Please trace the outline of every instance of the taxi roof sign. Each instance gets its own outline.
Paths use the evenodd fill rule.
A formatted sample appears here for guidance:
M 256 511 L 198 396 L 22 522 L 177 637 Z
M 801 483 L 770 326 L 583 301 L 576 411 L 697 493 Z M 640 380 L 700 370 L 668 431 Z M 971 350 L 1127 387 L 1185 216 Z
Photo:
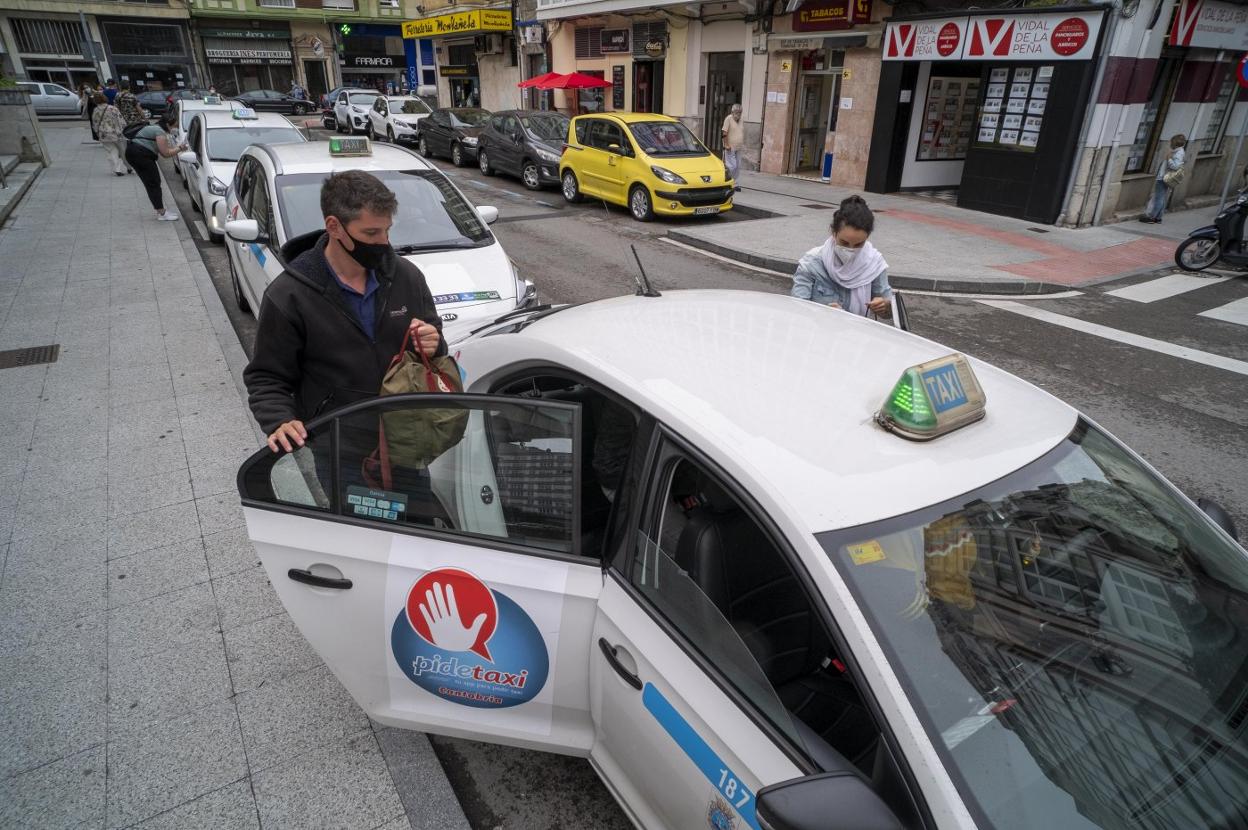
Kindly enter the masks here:
M 232 110 L 232 117 L 237 120 L 258 120 L 258 115 L 254 109 L 245 107 Z
M 334 137 L 329 140 L 331 157 L 370 156 L 373 154 L 370 143 L 367 137 Z
M 223 101 L 219 95 L 205 95 L 202 102 L 207 105 L 218 105 Z
M 895 385 L 875 417 L 878 424 L 888 431 L 913 440 L 929 440 L 979 420 L 985 416 L 986 397 L 965 356 L 956 353 L 907 368 Z

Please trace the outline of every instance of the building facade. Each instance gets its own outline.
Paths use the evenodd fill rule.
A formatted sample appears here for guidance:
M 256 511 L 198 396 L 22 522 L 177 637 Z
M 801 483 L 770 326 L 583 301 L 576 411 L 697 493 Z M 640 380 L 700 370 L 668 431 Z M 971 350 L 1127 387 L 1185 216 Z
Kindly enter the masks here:
M 516 85 L 524 78 L 518 32 L 511 4 L 494 2 L 478 6 L 446 4 L 433 0 L 423 7 L 424 15 L 403 24 L 403 35 L 406 40 L 424 39 L 432 43 L 431 51 L 437 67 L 437 100 L 441 106 L 478 107 L 494 110 L 514 108 L 520 104 L 522 96 Z
M 72 3 L 59 0 L 0 0 L 0 69 L 6 77 L 56 83 L 75 91 L 82 82 L 101 83 L 112 77 L 148 89 L 173 89 L 193 86 L 201 79 L 188 26 L 189 14 L 184 5 L 167 0 L 133 3 L 99 2 Z

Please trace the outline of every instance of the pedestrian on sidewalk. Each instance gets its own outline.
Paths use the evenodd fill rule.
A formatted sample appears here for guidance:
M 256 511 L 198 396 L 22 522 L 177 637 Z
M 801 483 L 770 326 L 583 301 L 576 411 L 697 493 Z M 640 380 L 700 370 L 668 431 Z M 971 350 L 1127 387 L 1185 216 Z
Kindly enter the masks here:
M 119 91 L 117 82 L 114 78 L 109 78 L 103 91 L 108 103 L 113 104 Z
M 103 93 L 97 93 L 95 97 L 95 108 L 92 118 L 92 125 L 107 153 L 113 172 L 117 176 L 123 176 L 133 170 L 124 160 L 126 149 L 126 140 L 123 134 L 126 124 L 118 108 L 109 102 Z
M 792 296 L 839 308 L 861 316 L 871 313 L 878 315 L 887 314 L 891 304 L 892 291 L 887 278 L 887 262 L 869 240 L 874 227 L 874 216 L 862 196 L 854 195 L 843 200 L 833 216 L 829 236 L 822 246 L 811 249 L 800 258 L 791 291 Z
M 741 123 L 742 109 L 740 103 L 734 103 L 721 128 L 721 133 L 723 140 L 723 159 L 727 173 L 735 183 L 739 175 L 740 153 L 744 144 L 744 131 Z M 741 187 L 737 186 L 734 190 L 739 191 Z
M 1158 168 L 1153 193 L 1145 214 L 1139 221 L 1147 223 L 1160 223 L 1169 199 L 1174 189 L 1185 178 L 1185 154 L 1186 136 L 1177 133 L 1170 139 L 1168 151 Z
M 98 135 L 93 118 L 96 105 L 94 99 L 96 91 L 92 85 L 88 83 L 82 83 L 79 89 L 79 95 L 85 116 L 89 123 L 93 140 L 98 141 Z
M 446 354 L 440 318 L 424 276 L 418 267 L 394 253 L 388 237 L 398 205 L 396 195 L 374 176 L 361 170 L 331 174 L 322 185 L 320 198 L 325 230 L 298 236 L 282 248 L 289 261 L 284 271 L 269 285 L 262 298 L 252 360 L 244 371 L 251 411 L 266 434 L 270 450 L 290 452 L 303 445 L 307 437 L 305 422 L 328 410 L 377 395 L 392 357 L 399 352 L 409 328 L 427 356 Z M 357 474 L 363 455 L 342 465 L 345 474 Z
M 165 208 L 162 190 L 162 179 L 157 162 L 160 157 L 169 158 L 187 149 L 187 144 L 173 145 L 168 135 L 177 123 L 177 115 L 171 111 L 162 117 L 158 124 L 145 126 L 128 143 L 124 159 L 137 173 L 143 183 L 150 201 L 156 212 L 156 218 L 161 221 L 173 221 L 179 218 L 176 212 Z
M 114 104 L 124 120 L 127 127 L 134 124 L 146 121 L 146 117 L 131 86 L 120 90 L 114 100 Z

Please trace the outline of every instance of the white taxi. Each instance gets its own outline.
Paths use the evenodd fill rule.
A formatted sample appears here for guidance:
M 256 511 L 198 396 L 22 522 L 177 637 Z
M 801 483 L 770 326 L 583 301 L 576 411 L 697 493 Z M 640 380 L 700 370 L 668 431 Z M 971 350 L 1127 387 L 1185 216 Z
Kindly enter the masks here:
M 201 98 L 175 100 L 172 105 L 176 118 L 172 136 L 172 145 L 177 146 L 187 139 L 187 134 L 195 113 L 203 111 L 228 111 L 245 108 L 240 102 L 214 95 L 207 95 Z M 189 187 L 186 170 L 181 161 L 175 159 L 175 167 L 182 179 L 185 186 Z
M 305 134 L 283 116 L 275 113 L 260 113 L 244 108 L 224 111 L 201 111 L 192 117 L 186 140 L 189 149 L 179 154 L 176 159 L 186 168 L 188 187 L 193 207 L 203 213 L 211 237 L 217 242 L 223 237 L 223 226 L 217 219 L 216 205 L 223 200 L 243 150 L 253 144 L 305 143 Z
M 793 298 L 759 293 L 703 291 L 627 297 L 518 314 L 456 344 L 465 393 L 396 396 L 355 403 L 310 422 L 307 445 L 291 454 L 256 453 L 237 478 L 250 538 L 292 620 L 370 717 L 384 724 L 587 757 L 637 827 L 682 829 L 879 830 L 886 828 L 1175 828 L 1240 826 L 1248 808 L 1248 556 L 1231 534 L 1136 455 L 1070 406 L 1003 371 L 894 328 Z
M 232 237 L 227 246 L 235 297 L 240 307 L 258 313 L 264 289 L 283 271 L 283 264 L 313 243 L 324 226 L 318 197 L 323 180 L 332 172 L 361 169 L 378 177 L 396 194 L 399 205 L 389 237 L 395 251 L 421 267 L 442 318 L 448 340 L 453 340 L 486 321 L 536 302 L 536 290 L 532 282 L 523 279 L 487 225 L 499 217 L 494 206 L 474 207 L 445 175 L 413 152 L 397 146 L 373 143 L 364 137 L 343 138 L 305 144 L 251 147 L 245 151 L 226 200 L 220 203 L 215 221 Z

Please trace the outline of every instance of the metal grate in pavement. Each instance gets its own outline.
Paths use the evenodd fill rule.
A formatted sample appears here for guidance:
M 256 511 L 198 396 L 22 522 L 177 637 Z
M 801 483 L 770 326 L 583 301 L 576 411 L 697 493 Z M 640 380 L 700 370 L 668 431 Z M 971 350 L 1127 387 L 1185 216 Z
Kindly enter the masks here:
M 59 356 L 59 344 L 24 348 L 4 351 L 0 351 L 0 369 L 14 368 L 56 362 Z

